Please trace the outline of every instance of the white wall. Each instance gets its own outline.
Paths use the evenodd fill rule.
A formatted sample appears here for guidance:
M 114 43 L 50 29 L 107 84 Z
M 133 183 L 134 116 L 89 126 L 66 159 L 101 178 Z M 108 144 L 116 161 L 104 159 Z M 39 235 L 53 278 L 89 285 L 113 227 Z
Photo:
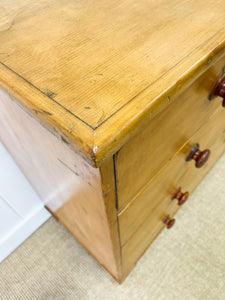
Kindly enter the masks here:
M 38 196 L 4 147 L 0 142 L 0 262 L 4 259 L 35 231 L 41 225 L 51 216 L 45 208 Z

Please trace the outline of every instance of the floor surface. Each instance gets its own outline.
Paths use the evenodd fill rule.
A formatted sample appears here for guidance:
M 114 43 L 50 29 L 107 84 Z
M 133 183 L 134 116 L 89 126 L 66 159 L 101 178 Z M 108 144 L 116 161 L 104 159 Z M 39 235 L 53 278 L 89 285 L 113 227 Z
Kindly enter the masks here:
M 133 271 L 122 285 L 118 285 L 71 235 L 58 223 L 52 218 L 46 223 L 9 257 L 0 266 L 0 300 L 17 299 L 45 299 L 114 300 L 138 299 L 155 300 L 225 300 L 225 155 L 224 155 L 177 214 L 175 226 L 169 230 L 164 230 L 141 259 Z

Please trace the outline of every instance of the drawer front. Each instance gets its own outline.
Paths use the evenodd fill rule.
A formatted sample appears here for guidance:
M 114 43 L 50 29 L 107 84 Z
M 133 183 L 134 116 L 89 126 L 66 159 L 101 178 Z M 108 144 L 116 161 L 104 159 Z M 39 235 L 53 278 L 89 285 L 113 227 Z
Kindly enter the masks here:
M 156 116 L 143 131 L 136 136 L 118 152 L 116 163 L 117 167 L 118 206 L 119 211 L 125 207 L 138 192 L 163 166 L 187 141 L 200 127 L 208 121 L 208 119 L 218 107 L 221 107 L 221 101 L 217 100 L 213 101 L 208 101 L 209 94 L 215 83 L 221 74 L 223 66 L 225 65 L 225 58 L 223 58 L 202 75 L 195 83 L 184 92 L 166 109 Z
M 188 141 L 180 150 L 161 170 L 150 182 L 143 190 L 130 204 L 126 209 L 119 214 L 119 221 L 120 235 L 122 247 L 123 264 L 125 269 L 129 270 L 133 264 L 137 261 L 151 242 L 164 227 L 163 220 L 167 214 L 173 216 L 179 207 L 177 200 L 170 200 L 179 186 L 184 191 L 192 192 L 206 174 L 215 163 L 225 150 L 225 112 L 222 107 L 219 107 L 210 118 L 207 124 L 202 128 L 192 137 Z M 191 149 L 196 143 L 200 143 L 200 148 L 207 148 L 211 150 L 210 158 L 203 167 L 196 169 L 194 160 L 187 162 L 186 158 Z M 188 201 L 183 205 L 188 205 Z

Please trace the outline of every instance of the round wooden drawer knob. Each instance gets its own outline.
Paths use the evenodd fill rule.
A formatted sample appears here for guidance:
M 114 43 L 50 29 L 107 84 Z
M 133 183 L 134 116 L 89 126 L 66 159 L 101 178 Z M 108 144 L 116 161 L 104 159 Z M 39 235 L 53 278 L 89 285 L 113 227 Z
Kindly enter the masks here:
M 214 98 L 218 96 L 223 98 L 223 102 L 222 103 L 223 107 L 225 107 L 225 72 L 219 79 L 212 90 L 209 96 L 209 100 L 213 100 Z
M 206 149 L 207 150 L 201 151 L 199 149 L 199 144 L 196 144 L 192 149 L 190 153 L 188 155 L 186 159 L 186 161 L 195 160 L 195 164 L 196 168 L 200 168 L 201 167 L 205 164 L 208 159 L 210 155 L 210 150 Z
M 187 192 L 183 193 L 181 192 L 181 188 L 178 188 L 174 195 L 173 194 L 172 200 L 175 199 L 179 200 L 178 201 L 178 205 L 182 205 L 187 200 L 189 196 L 189 193 Z
M 166 224 L 168 229 L 169 229 L 174 225 L 175 221 L 174 217 L 172 220 L 169 215 L 167 216 L 166 217 L 163 222 L 165 223 L 163 224 Z

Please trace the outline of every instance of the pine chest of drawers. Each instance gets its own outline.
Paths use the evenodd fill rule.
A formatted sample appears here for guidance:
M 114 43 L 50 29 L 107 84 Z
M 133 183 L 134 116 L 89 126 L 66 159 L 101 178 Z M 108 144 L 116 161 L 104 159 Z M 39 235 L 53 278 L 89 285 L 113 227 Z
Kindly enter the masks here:
M 49 210 L 101 264 L 117 281 L 122 282 L 151 243 L 164 227 L 171 228 L 175 222 L 174 215 L 183 204 L 190 205 L 188 197 L 225 150 L 225 77 L 224 73 L 225 59 L 225 3 L 221 0 L 206 3 L 202 0 L 142 1 L 125 0 L 119 1 L 59 1 L 45 0 L 28 3 L 24 0 L 10 2 L 3 0 L 0 6 L 0 137 Z

